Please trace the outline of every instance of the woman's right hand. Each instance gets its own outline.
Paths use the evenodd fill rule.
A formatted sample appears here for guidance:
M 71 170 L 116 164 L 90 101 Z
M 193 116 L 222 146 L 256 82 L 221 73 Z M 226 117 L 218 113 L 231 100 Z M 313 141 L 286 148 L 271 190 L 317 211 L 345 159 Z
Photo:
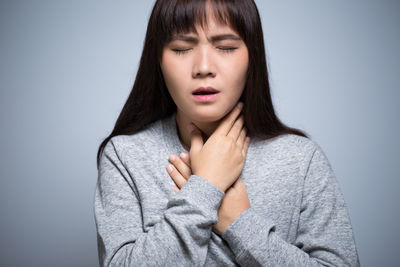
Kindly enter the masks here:
M 197 127 L 192 124 L 193 129 L 191 133 L 191 140 L 190 157 L 192 173 L 205 179 L 217 186 L 225 192 L 238 178 L 243 168 L 246 156 L 245 150 L 246 134 L 247 130 L 244 126 L 244 122 L 243 115 L 239 115 L 243 106 L 237 105 L 221 122 L 213 133 L 204 144 L 201 132 Z

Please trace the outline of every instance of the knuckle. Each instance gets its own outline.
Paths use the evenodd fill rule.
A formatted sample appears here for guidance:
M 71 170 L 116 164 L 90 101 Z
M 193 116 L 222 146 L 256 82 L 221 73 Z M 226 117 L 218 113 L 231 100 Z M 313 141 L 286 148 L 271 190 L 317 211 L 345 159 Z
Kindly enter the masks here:
M 238 129 L 241 129 L 243 125 L 243 121 L 241 120 L 240 120 L 236 123 L 235 123 L 234 127 Z
M 243 162 L 245 158 L 245 153 L 243 149 L 239 148 L 238 147 L 237 153 L 238 157 L 238 161 L 241 162 Z
M 190 177 L 189 173 L 185 172 L 186 173 L 182 173 L 184 174 L 182 175 L 185 180 L 189 180 L 187 179 Z
M 209 140 L 211 139 L 213 142 L 218 144 L 219 143 L 222 141 L 223 141 L 223 136 L 218 134 L 216 134 L 211 136 L 210 136 Z
M 173 163 L 176 168 L 178 168 L 182 165 L 182 161 L 178 158 L 173 162 L 175 163 Z
M 235 142 L 236 143 L 233 137 L 229 136 L 227 136 L 227 140 L 226 141 L 228 146 L 231 147 L 235 146 Z

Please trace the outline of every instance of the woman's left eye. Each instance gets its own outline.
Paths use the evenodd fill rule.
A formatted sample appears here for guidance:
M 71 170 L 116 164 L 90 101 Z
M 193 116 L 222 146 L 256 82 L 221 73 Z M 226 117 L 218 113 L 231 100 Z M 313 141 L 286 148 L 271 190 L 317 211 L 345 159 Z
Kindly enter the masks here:
M 216 48 L 225 53 L 230 53 L 237 49 L 236 47 L 218 47 Z M 190 49 L 190 48 L 188 49 L 172 49 L 173 52 L 179 55 L 187 53 Z
M 217 48 L 224 52 L 228 53 L 232 52 L 238 48 L 235 47 L 219 47 Z

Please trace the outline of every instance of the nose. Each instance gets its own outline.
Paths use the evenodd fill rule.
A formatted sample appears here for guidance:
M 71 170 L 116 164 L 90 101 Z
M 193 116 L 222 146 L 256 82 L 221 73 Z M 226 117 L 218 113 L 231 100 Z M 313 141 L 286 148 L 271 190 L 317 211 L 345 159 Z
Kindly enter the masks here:
M 192 74 L 193 78 L 215 77 L 216 75 L 216 69 L 214 64 L 214 60 L 212 58 L 212 52 L 206 47 L 201 47 L 203 48 L 199 48 L 195 55 L 193 65 Z

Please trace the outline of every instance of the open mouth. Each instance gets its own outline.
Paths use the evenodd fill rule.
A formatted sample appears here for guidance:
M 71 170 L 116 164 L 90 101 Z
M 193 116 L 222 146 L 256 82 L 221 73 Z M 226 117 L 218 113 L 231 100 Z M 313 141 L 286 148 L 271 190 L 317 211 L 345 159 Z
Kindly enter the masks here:
M 201 87 L 192 92 L 193 95 L 201 96 L 202 95 L 214 95 L 220 92 L 212 87 Z
M 199 91 L 201 92 L 196 92 L 192 94 L 195 95 L 210 95 L 219 93 L 216 91 L 211 92 L 213 91 Z
M 192 92 L 193 98 L 198 102 L 212 102 L 216 101 L 219 97 L 219 94 L 220 92 L 212 87 L 208 86 L 210 87 L 201 87 L 197 89 Z

